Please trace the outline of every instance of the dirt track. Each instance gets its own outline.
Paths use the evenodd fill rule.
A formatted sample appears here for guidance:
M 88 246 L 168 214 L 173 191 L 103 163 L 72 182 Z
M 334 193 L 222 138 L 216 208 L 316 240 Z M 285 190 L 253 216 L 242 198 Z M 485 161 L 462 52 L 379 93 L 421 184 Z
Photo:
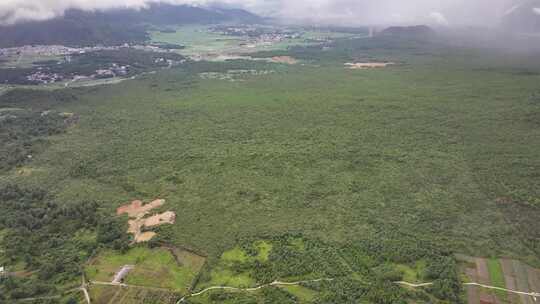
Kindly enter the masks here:
M 259 290 L 265 288 L 273 286 L 295 286 L 306 283 L 312 283 L 324 281 L 330 281 L 335 280 L 330 278 L 322 278 L 324 279 L 319 279 L 303 281 L 291 282 L 285 282 L 275 281 L 271 283 L 262 285 L 257 287 L 249 288 L 241 288 L 222 286 L 215 286 L 207 288 L 201 291 L 184 297 L 177 302 L 177 304 L 184 302 L 188 298 L 199 296 L 203 294 L 212 290 L 225 290 L 238 291 L 251 292 Z

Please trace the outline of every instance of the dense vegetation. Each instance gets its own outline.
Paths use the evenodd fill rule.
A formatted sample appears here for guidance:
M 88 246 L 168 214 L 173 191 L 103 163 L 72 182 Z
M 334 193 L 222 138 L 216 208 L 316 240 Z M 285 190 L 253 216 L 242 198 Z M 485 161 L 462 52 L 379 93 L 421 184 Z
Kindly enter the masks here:
M 16 185 L 8 185 L 0 187 L 0 200 L 2 204 L 2 212 L 0 216 L 0 231 L 5 231 L 2 241 L 2 261 L 10 265 L 22 265 L 24 273 L 3 278 L 0 287 L 0 300 L 6 301 L 57 292 L 63 287 L 77 282 L 81 273 L 81 264 L 85 262 L 94 251 L 101 246 L 107 246 L 120 250 L 127 247 L 128 238 L 124 231 L 125 224 L 112 218 L 107 214 L 100 212 L 98 203 L 90 201 L 73 202 L 69 204 L 59 204 L 46 191 L 39 189 L 22 188 Z
M 41 216 L 49 208 L 50 214 L 36 231 L 38 236 L 57 235 L 53 225 L 65 220 L 71 231 L 58 241 L 72 263 L 66 266 L 68 277 L 76 276 L 75 267 L 88 254 L 72 255 L 79 232 L 100 223 L 90 219 L 101 210 L 92 207 L 89 214 L 66 219 L 62 209 L 78 215 L 81 202 L 103 201 L 110 215 L 115 207 L 134 199 L 167 199 L 167 209 L 177 213 L 179 223 L 158 228 L 159 239 L 173 246 L 186 246 L 207 253 L 211 260 L 197 287 L 223 282 L 252 285 L 279 280 L 332 276 L 339 279 L 306 286 L 319 292 L 318 303 L 350 303 L 360 299 L 368 303 L 403 303 L 404 298 L 426 303 L 442 302 L 459 303 L 462 290 L 453 253 L 461 253 L 477 256 L 508 256 L 540 266 L 538 211 L 540 162 L 539 95 L 540 65 L 537 54 L 522 55 L 447 47 L 436 40 L 424 41 L 383 37 L 372 39 L 343 39 L 321 46 L 262 53 L 253 56 L 289 55 L 301 60 L 304 65 L 276 65 L 261 62 L 235 61 L 221 63 L 193 62 L 111 86 L 51 91 L 16 90 L 0 96 L 0 105 L 38 109 L 45 107 L 80 114 L 80 121 L 72 131 L 61 135 L 26 166 L 38 169 L 27 177 L 2 175 L 0 181 L 12 189 L 14 183 L 50 189 L 57 198 L 35 199 L 18 195 L 3 200 L 17 219 L 19 204 Z M 296 296 L 277 288 L 267 288 L 260 295 L 217 292 L 199 300 L 203 303 L 252 303 L 266 299 L 267 303 L 294 303 Z M 420 279 L 436 283 L 426 291 L 411 292 L 390 283 L 405 276 L 399 267 L 413 268 L 417 262 L 425 263 Z M 248 77 L 242 81 L 201 80 L 199 72 L 226 72 L 230 69 L 273 70 L 270 74 Z M 31 248 L 45 249 L 39 238 L 29 249 L 29 271 L 54 264 L 55 259 Z M 344 62 L 391 61 L 397 65 L 377 70 L 345 70 Z M 254 258 L 253 240 L 268 240 L 273 246 L 267 258 Z M 221 254 L 238 245 L 249 257 L 224 262 Z M 30 229 L 24 224 L 6 223 L 8 241 Z M 299 231 L 305 248 L 298 251 L 283 234 Z M 88 248 L 108 244 L 112 237 L 100 240 L 98 228 Z M 13 251 L 11 260 L 27 260 Z M 50 282 L 66 280 L 61 273 Z
M 276 281 L 308 280 L 299 287 L 303 292 L 293 293 L 281 292 L 279 288 L 266 288 L 264 292 L 255 295 L 237 294 L 233 295 L 227 292 L 213 292 L 207 299 L 189 298 L 190 303 L 214 303 L 242 301 L 249 303 L 302 303 L 307 300 L 301 297 L 309 294 L 311 303 L 354 303 L 363 301 L 367 303 L 406 303 L 413 301 L 436 303 L 462 303 L 462 291 L 457 265 L 451 253 L 438 250 L 432 245 L 396 232 L 393 236 L 381 235 L 355 243 L 331 246 L 323 242 L 296 235 L 276 236 L 262 240 L 250 239 L 239 241 L 239 247 L 224 253 L 219 261 L 212 264 L 198 281 L 198 289 L 218 284 L 226 272 L 232 278 L 228 284 L 241 284 L 236 287 L 242 287 L 245 283 L 233 283 L 245 281 L 247 277 L 253 279 L 252 286 L 259 286 Z M 412 291 L 401 288 L 394 282 L 405 279 L 400 267 L 417 273 L 419 279 L 434 282 L 434 287 L 426 291 L 422 290 Z M 423 261 L 426 269 L 414 270 L 406 265 L 414 265 L 419 261 Z M 317 281 L 309 282 L 310 279 L 324 279 Z M 389 243 L 402 246 L 393 246 Z
M 62 133 L 76 118 L 73 114 L 63 114 L 52 111 L 48 112 L 36 111 L 27 111 L 23 109 L 0 109 L 0 171 L 5 171 L 11 169 L 28 161 L 43 148 L 47 141 L 46 137 L 53 135 Z

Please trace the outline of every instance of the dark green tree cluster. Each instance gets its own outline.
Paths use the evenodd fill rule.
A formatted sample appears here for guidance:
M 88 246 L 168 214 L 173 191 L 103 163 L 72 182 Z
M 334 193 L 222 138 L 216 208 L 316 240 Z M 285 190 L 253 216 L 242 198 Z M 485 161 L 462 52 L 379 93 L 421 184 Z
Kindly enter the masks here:
M 109 217 L 106 212 L 101 211 L 97 202 L 75 202 L 67 204 L 57 203 L 45 190 L 22 188 L 16 185 L 7 185 L 0 188 L 0 202 L 2 202 L 2 213 L 0 213 L 0 230 L 6 231 L 2 246 L 5 250 L 2 255 L 9 265 L 23 264 L 27 275 L 23 278 L 15 277 L 9 277 L 0 283 L 0 296 L 5 300 L 54 293 L 57 287 L 75 281 L 81 273 L 81 266 L 98 247 L 112 247 L 116 249 L 126 249 L 128 245 L 128 236 L 124 233 L 125 224 L 118 219 Z
M 234 262 L 230 267 L 236 274 L 249 273 L 260 285 L 287 278 L 333 278 L 333 280 L 305 283 L 306 286 L 320 293 L 315 303 L 357 303 L 400 304 L 412 300 L 420 302 L 445 303 L 461 303 L 462 288 L 458 273 L 458 266 L 451 253 L 439 249 L 433 244 L 402 233 L 398 230 L 388 228 L 361 241 L 345 245 L 332 246 L 321 241 L 291 234 L 265 238 L 272 246 L 267 262 L 257 258 L 260 254 L 256 239 L 250 238 L 240 241 L 240 247 L 252 258 L 245 262 Z M 408 290 L 395 283 L 403 279 L 403 273 L 396 268 L 396 264 L 413 264 L 420 260 L 426 261 L 426 269 L 422 275 L 422 279 L 435 283 L 429 289 Z M 226 292 L 215 297 L 229 297 Z
M 286 235 L 273 237 L 268 240 L 273 246 L 267 261 L 254 260 L 242 263 L 234 263 L 233 268 L 238 274 L 247 271 L 251 271 L 258 283 L 263 284 L 269 283 L 282 278 L 311 275 L 319 277 L 338 277 L 348 274 L 348 270 L 340 258 L 338 250 L 317 240 L 313 240 L 289 234 Z M 249 255 L 256 256 L 258 252 L 251 241 L 244 241 L 242 247 Z
M 7 111 L 0 113 L 0 171 L 5 171 L 22 164 L 32 158 L 35 153 L 39 152 L 40 148 L 46 144 L 46 137 L 52 135 L 62 133 L 69 124 L 65 117 L 56 112 L 43 112 L 18 110 L 16 111 Z
M 427 260 L 427 268 L 424 274 L 424 279 L 435 283 L 429 290 L 436 298 L 454 303 L 461 303 L 462 285 L 459 276 L 457 263 L 451 252 L 440 248 L 429 241 L 420 240 L 416 237 L 398 230 L 387 227 L 386 229 L 378 232 L 375 236 L 366 239 L 352 246 L 361 252 L 369 255 L 371 260 L 376 262 L 376 264 L 395 263 L 412 264 L 419 260 Z M 388 279 L 396 281 L 396 274 L 379 267 L 377 272 L 379 276 L 384 276 Z
M 406 304 L 408 299 L 414 298 L 412 293 L 388 281 L 377 279 L 370 283 L 366 283 L 350 278 L 341 278 L 336 280 L 310 285 L 311 288 L 317 289 L 321 292 L 321 296 L 314 302 L 317 304 L 344 303 L 364 303 L 387 304 Z

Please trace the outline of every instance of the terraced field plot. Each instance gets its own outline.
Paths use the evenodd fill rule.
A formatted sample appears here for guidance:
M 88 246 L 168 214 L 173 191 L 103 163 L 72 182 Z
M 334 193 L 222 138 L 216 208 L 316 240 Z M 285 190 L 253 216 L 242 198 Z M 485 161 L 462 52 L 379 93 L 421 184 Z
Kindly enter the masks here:
M 490 259 L 466 257 L 459 257 L 467 263 L 464 267 L 466 276 L 470 281 L 486 285 L 527 293 L 539 292 L 540 288 L 540 270 L 536 269 L 517 260 L 505 259 Z M 491 290 L 474 286 L 467 286 L 468 304 L 489 303 L 533 304 L 537 302 L 534 297 L 527 295 L 523 295 L 497 290 Z
M 111 286 L 93 286 L 90 295 L 92 299 L 92 303 L 103 304 L 173 304 L 177 302 L 180 295 L 170 292 L 136 288 L 127 288 Z

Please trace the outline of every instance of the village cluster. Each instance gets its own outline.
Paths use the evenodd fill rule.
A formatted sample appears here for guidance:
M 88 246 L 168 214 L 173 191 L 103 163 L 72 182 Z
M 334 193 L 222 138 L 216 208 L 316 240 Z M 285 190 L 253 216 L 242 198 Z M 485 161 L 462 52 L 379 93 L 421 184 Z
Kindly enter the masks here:
M 95 46 L 76 48 L 59 45 L 27 45 L 19 47 L 7 48 L 0 49 L 0 58 L 7 58 L 23 56 L 36 57 L 43 57 L 66 56 L 67 59 L 72 55 L 100 51 L 110 51 L 119 50 L 123 48 L 130 48 L 138 50 L 158 52 L 167 52 L 170 50 L 163 49 L 157 46 L 151 45 L 136 45 L 124 44 L 119 46 Z
M 4 62 L 4 66 L 8 68 L 19 68 L 25 62 L 29 61 L 34 69 L 27 75 L 24 76 L 25 84 L 31 84 L 38 85 L 55 83 L 65 81 L 75 81 L 83 79 L 101 79 L 127 76 L 130 71 L 130 66 L 112 63 L 107 67 L 103 67 L 95 70 L 92 74 L 86 75 L 81 75 L 65 74 L 40 65 L 36 66 L 36 62 L 56 61 L 59 64 L 72 62 L 74 56 L 101 51 L 116 51 L 127 48 L 136 50 L 160 53 L 166 53 L 171 51 L 152 45 L 133 45 L 125 44 L 121 46 L 98 46 L 75 48 L 58 45 L 35 45 L 0 49 L 0 62 Z M 158 65 L 172 67 L 175 62 L 165 58 L 156 58 L 154 63 Z
M 302 38 L 303 34 L 302 32 L 291 31 L 279 29 L 248 25 L 241 25 L 237 26 L 217 26 L 210 29 L 211 32 L 223 35 L 249 37 L 249 39 L 243 45 L 248 47 L 252 45 L 254 46 L 259 45 L 272 44 L 281 42 L 292 39 L 298 39 Z

